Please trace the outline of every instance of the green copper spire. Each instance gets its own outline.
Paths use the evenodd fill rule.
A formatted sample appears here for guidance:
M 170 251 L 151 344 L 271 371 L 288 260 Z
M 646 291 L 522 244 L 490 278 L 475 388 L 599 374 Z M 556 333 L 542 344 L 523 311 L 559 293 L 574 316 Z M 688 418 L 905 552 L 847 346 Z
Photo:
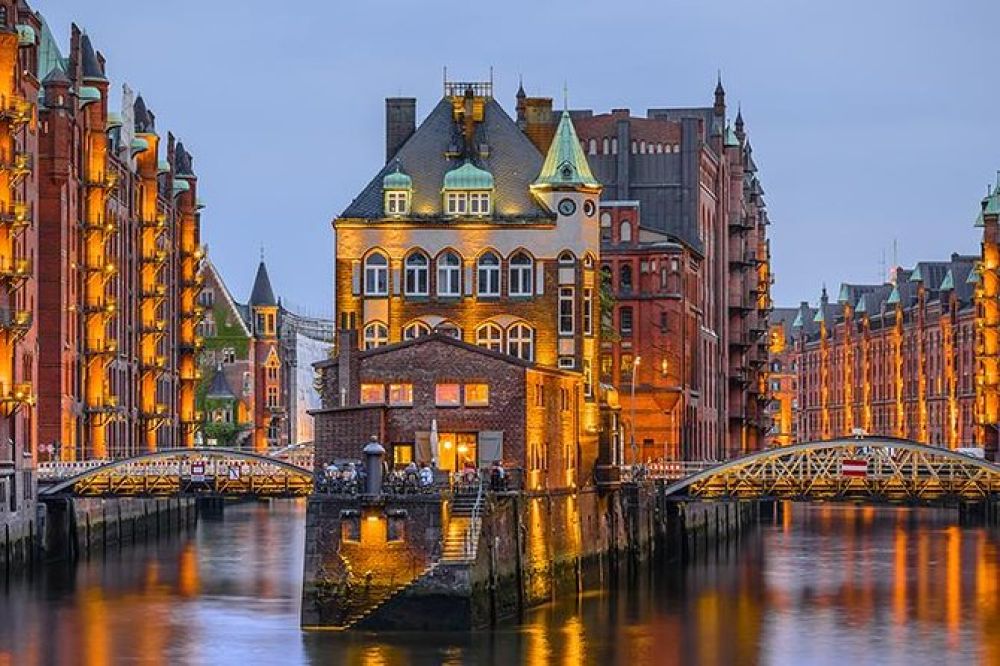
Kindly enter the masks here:
M 860 314 L 867 314 L 867 309 L 866 294 L 863 294 L 859 299 L 857 305 L 855 309 L 855 313 Z
M 887 304 L 894 305 L 900 303 L 901 299 L 898 287 L 894 286 L 892 292 L 887 300 Z
M 984 215 L 1000 215 L 1000 171 L 997 172 L 997 184 L 992 188 L 988 188 L 986 197 L 982 201 L 982 206 L 975 222 L 975 226 L 979 227 L 983 226 L 984 220 Z
M 569 113 L 564 110 L 540 172 L 533 185 L 538 186 L 565 187 L 601 187 L 599 183 L 592 173 L 581 146 Z
M 825 308 L 821 305 L 817 310 L 816 314 L 813 321 L 819 323 L 825 322 L 825 317 L 824 310 Z
M 951 269 L 949 269 L 946 274 L 939 287 L 939 291 L 954 290 L 954 279 L 953 274 Z
M 793 322 L 792 327 L 795 328 L 801 328 L 803 325 L 803 321 L 801 309 L 797 314 L 797 315 Z
M 976 284 L 980 282 L 980 268 L 977 263 L 970 272 L 965 283 L 970 284 Z
M 914 269 L 909 278 L 909 282 L 922 282 L 923 280 L 919 264 L 914 268 Z

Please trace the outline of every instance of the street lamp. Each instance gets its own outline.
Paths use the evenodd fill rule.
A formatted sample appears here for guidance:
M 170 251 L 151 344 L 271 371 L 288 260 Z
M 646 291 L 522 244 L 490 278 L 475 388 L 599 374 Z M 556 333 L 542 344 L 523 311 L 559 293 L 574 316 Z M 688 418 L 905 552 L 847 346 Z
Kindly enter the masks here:
M 637 464 L 637 448 L 635 440 L 635 386 L 637 370 L 640 363 L 641 356 L 635 356 L 632 364 L 631 383 L 630 415 L 631 425 L 631 441 L 630 443 L 633 455 L 633 465 Z

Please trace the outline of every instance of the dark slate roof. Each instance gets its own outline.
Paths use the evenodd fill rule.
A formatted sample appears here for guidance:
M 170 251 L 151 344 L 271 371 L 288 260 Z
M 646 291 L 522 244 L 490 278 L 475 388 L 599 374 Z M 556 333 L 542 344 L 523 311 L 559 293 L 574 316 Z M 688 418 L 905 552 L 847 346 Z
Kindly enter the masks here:
M 777 307 L 772 310 L 770 317 L 771 324 L 780 324 L 787 340 L 794 336 L 793 324 L 799 313 L 800 308 L 782 307 Z
M 441 191 L 445 173 L 464 164 L 465 157 L 449 158 L 444 154 L 450 150 L 461 151 L 465 143 L 460 129 L 453 120 L 451 99 L 443 98 L 398 151 L 341 214 L 341 218 L 379 219 L 383 217 L 383 178 L 398 167 L 413 180 L 411 218 L 437 217 L 443 213 Z M 477 150 L 482 144 L 488 146 L 488 153 L 473 155 L 473 165 L 492 173 L 495 183 L 493 206 L 495 219 L 510 218 L 553 218 L 530 195 L 529 186 L 540 172 L 543 156 L 496 101 L 490 97 L 485 104 L 484 120 L 477 125 L 473 142 Z
M 842 304 L 845 303 L 850 304 L 852 307 L 856 307 L 861 296 L 873 292 L 877 290 L 882 285 L 862 284 L 854 284 L 842 283 L 839 292 L 837 302 Z
M 175 148 L 174 155 L 174 171 L 179 175 L 194 175 L 191 155 L 186 151 L 182 142 L 178 142 Z
M 133 106 L 135 131 L 139 133 L 151 133 L 155 132 L 155 124 L 152 116 L 148 110 L 142 96 L 138 94 Z
M 230 387 L 226 379 L 224 372 L 220 366 L 216 370 L 209 387 L 205 395 L 205 398 L 219 400 L 236 400 L 237 397 Z
M 104 80 L 105 76 L 88 35 L 84 33 L 81 38 L 80 46 L 81 50 L 82 74 L 84 79 L 95 79 Z
M 259 265 L 249 300 L 249 306 L 277 306 L 277 301 L 274 294 L 264 261 L 262 260 Z
M 60 63 L 56 63 L 55 65 L 42 81 L 43 86 L 54 83 L 71 83 L 71 81 Z

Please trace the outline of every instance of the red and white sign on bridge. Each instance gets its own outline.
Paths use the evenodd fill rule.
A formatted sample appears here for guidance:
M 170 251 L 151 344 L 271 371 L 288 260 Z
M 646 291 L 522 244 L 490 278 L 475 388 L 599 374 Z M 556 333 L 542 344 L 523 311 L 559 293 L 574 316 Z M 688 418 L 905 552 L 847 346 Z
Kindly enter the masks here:
M 853 477 L 864 478 L 867 476 L 868 468 L 868 463 L 866 460 L 854 459 L 844 459 L 841 463 L 841 475 L 845 477 Z

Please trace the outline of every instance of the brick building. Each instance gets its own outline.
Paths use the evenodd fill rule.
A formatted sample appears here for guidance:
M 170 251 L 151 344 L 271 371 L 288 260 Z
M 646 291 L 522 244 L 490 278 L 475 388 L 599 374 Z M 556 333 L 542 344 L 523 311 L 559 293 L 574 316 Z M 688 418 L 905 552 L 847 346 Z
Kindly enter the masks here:
M 824 289 L 817 307 L 802 303 L 794 312 L 791 330 L 795 348 L 792 362 L 797 370 L 797 404 L 794 440 L 811 441 L 851 435 L 856 429 L 872 434 L 900 437 L 954 449 L 976 442 L 976 311 L 977 257 L 953 254 L 948 261 L 918 262 L 913 268 L 896 268 L 886 284 L 843 284 L 834 303 Z
M 769 349 L 768 393 L 772 397 L 767 409 L 770 416 L 771 427 L 766 443 L 768 447 L 788 445 L 796 441 L 795 419 L 798 408 L 798 370 L 795 341 L 796 332 L 793 324 L 803 311 L 802 319 L 809 317 L 808 304 L 803 304 L 798 308 L 774 308 L 770 318 Z
M 741 113 L 731 126 L 727 123 L 725 94 L 720 81 L 711 107 L 650 109 L 644 117 L 633 116 L 627 108 L 596 115 L 592 110 L 571 111 L 583 148 L 598 180 L 603 184 L 602 265 L 607 268 L 617 303 L 612 324 L 621 338 L 604 340 L 602 367 L 621 392 L 625 423 L 630 420 L 631 369 L 622 367 L 637 359 L 635 437 L 640 458 L 720 459 L 760 448 L 770 426 L 765 408 L 769 401 L 767 375 L 767 323 L 770 310 L 770 252 L 766 234 L 768 219 L 763 194 Z M 550 98 L 527 97 L 522 87 L 517 96 L 517 124 L 540 147 L 550 139 L 557 120 Z M 686 367 L 671 369 L 671 360 L 684 358 Z
M 996 185 L 989 189 L 987 195 L 981 202 L 981 208 L 975 225 L 982 228 L 981 250 L 976 272 L 970 278 L 975 286 L 974 299 L 977 314 L 975 346 L 975 401 L 976 407 L 975 442 L 984 447 L 987 458 L 994 461 L 1000 461 L 1000 366 L 1000 171 L 998 173 Z
M 598 199 L 602 185 L 592 175 L 568 112 L 561 115 L 545 148 L 536 147 L 492 96 L 492 83 L 446 83 L 444 97 L 417 128 L 413 99 L 387 99 L 387 164 L 334 223 L 336 248 L 335 311 L 340 329 L 359 330 L 358 345 L 367 351 L 437 333 L 497 353 L 516 357 L 542 372 L 562 371 L 579 379 L 569 400 L 578 414 L 579 467 L 588 479 L 598 456 L 599 392 L 593 377 L 599 342 L 597 259 L 599 251 Z M 317 430 L 331 432 L 323 422 L 340 402 L 339 395 L 323 395 L 324 409 L 317 412 Z M 506 441 L 516 451 L 553 451 L 555 443 Z M 539 469 L 549 468 L 549 461 L 535 459 Z
M 318 393 L 313 385 L 312 362 L 328 358 L 334 327 L 332 321 L 298 315 L 284 308 L 275 296 L 265 262 L 259 263 L 251 292 L 245 302 L 236 299 L 225 284 L 213 263 L 206 258 L 203 270 L 205 278 L 199 299 L 203 314 L 196 331 L 204 343 L 198 360 L 200 381 L 197 392 L 198 415 L 203 419 L 203 442 L 212 445 L 251 449 L 258 452 L 312 440 L 312 418 L 306 410 L 320 406 Z M 305 364 L 308 373 L 300 372 L 300 364 Z
M 122 457 L 163 447 L 192 446 L 198 423 L 195 413 L 197 295 L 201 282 L 197 182 L 190 155 L 171 134 L 158 135 L 153 112 L 125 85 L 119 113 L 112 111 L 105 61 L 88 38 L 73 25 L 68 56 L 64 57 L 44 22 L 34 38 L 38 54 L 36 71 L 40 80 L 38 165 L 39 201 L 37 223 L 40 239 L 38 261 L 38 438 L 47 456 L 68 459 Z

